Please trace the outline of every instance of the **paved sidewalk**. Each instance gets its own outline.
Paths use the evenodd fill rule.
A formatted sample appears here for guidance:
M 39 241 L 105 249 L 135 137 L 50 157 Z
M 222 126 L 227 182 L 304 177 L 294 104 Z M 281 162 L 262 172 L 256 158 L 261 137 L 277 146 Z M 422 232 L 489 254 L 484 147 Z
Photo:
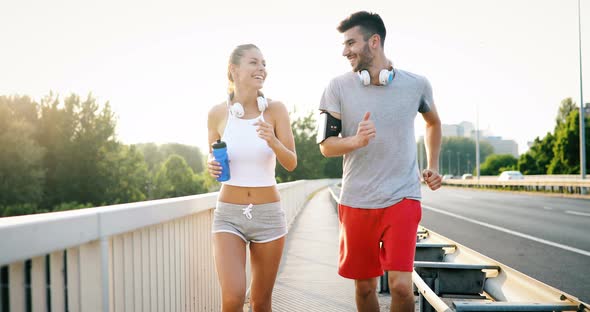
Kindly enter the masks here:
M 273 311 L 304 311 L 308 312 L 313 311 L 356 311 L 354 299 L 354 281 L 340 277 L 337 273 L 338 249 L 338 220 L 336 210 L 330 202 L 328 189 L 324 189 L 316 194 L 307 204 L 300 213 L 290 230 L 273 294 Z M 389 311 L 390 296 L 386 295 L 379 295 L 381 311 Z

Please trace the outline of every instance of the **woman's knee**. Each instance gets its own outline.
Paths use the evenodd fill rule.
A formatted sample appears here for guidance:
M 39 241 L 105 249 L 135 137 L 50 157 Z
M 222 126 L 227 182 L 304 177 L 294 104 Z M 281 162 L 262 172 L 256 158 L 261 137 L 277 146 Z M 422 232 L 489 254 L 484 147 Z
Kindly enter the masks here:
M 250 299 L 250 303 L 253 312 L 260 312 L 271 311 L 272 301 L 271 296 L 267 296 L 269 297 L 262 297 L 264 298 L 259 297 L 257 298 L 251 297 Z
M 250 299 L 250 303 L 253 312 L 260 312 L 271 311 L 272 301 L 272 289 L 268 290 L 261 291 L 257 289 L 253 289 L 249 299 Z
M 222 300 L 223 310 L 236 310 L 240 308 L 243 308 L 243 306 L 245 302 L 245 293 L 233 292 L 222 293 Z

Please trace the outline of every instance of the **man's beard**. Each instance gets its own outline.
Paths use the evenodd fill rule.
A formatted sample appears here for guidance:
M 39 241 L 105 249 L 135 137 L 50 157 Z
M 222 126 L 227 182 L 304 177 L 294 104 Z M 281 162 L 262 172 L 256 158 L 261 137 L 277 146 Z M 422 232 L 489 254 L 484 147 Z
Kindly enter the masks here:
M 356 66 L 354 67 L 353 71 L 357 72 L 362 70 L 367 69 L 372 65 L 373 57 L 370 52 L 368 45 L 365 45 L 362 52 L 358 55 L 358 62 Z

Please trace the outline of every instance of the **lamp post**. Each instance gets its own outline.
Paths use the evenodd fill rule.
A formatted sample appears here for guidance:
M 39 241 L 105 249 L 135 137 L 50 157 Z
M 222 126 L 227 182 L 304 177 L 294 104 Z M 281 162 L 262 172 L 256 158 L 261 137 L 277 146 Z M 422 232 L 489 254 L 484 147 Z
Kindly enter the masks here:
M 580 168 L 581 180 L 586 178 L 585 138 L 585 114 L 583 96 L 583 91 L 582 68 L 582 56 L 581 33 L 581 25 L 580 0 L 578 0 L 578 16 L 579 54 L 579 59 L 580 93 L 580 114 L 579 118 L 580 128 Z
M 479 137 L 479 101 L 475 101 L 476 118 L 475 129 L 475 155 L 477 184 L 479 184 L 480 180 L 480 158 Z M 485 42 L 481 41 L 479 43 L 480 52 L 481 54 L 484 49 L 484 43 Z
M 478 106 L 479 106 L 476 102 L 476 130 L 475 132 L 476 136 L 475 140 L 476 146 L 476 169 L 477 181 L 479 184 L 480 176 L 480 159 L 479 140 L 479 111 Z

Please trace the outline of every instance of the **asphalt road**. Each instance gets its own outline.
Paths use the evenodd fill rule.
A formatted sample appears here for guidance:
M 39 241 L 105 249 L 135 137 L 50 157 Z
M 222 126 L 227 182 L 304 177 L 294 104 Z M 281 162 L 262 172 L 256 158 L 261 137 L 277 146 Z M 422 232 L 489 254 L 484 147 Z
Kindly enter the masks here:
M 421 225 L 545 283 L 577 297 L 590 304 L 590 200 L 518 194 L 503 192 L 474 190 L 451 187 L 443 187 L 435 192 L 422 188 L 423 200 L 423 213 Z

